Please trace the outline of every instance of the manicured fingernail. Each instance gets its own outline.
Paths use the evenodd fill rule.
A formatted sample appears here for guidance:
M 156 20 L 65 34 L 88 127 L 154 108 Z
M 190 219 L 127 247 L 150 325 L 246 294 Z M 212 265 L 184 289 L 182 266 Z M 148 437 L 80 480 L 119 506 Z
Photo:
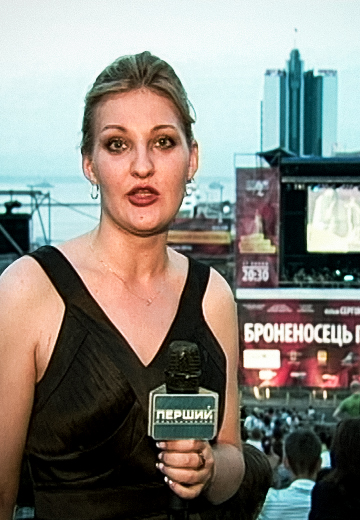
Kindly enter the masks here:
M 169 486 L 173 485 L 173 481 L 171 480 L 166 476 L 164 478 L 165 484 L 166 482 Z
M 158 455 L 158 459 L 161 460 L 163 459 L 163 452 L 160 452 Z
M 163 471 L 164 467 L 164 464 L 162 463 L 157 463 L 156 465 L 159 470 L 162 471 Z
M 162 449 L 166 448 L 164 447 L 166 446 L 164 442 L 157 442 L 156 444 L 157 448 Z

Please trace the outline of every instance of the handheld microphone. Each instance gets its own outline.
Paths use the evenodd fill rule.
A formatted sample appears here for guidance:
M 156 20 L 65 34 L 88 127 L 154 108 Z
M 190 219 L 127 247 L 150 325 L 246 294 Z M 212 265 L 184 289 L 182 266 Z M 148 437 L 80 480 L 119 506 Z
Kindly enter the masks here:
M 173 341 L 169 347 L 170 356 L 168 369 L 164 371 L 166 383 L 150 392 L 149 401 L 149 415 L 148 434 L 156 440 L 172 440 L 191 439 L 210 440 L 216 436 L 218 412 L 218 393 L 199 387 L 199 383 L 201 374 L 199 349 L 195 343 L 184 341 Z M 168 519 L 173 520 L 186 520 L 188 516 L 188 501 L 182 499 L 170 490 L 169 511 Z

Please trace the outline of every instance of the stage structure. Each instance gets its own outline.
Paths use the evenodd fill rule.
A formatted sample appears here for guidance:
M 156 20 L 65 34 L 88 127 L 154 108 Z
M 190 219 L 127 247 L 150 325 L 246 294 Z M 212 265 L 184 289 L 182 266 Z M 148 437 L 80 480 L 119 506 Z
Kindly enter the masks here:
M 15 260 L 35 248 L 39 244 L 35 244 L 33 238 L 33 230 L 34 218 L 37 219 L 36 225 L 42 231 L 41 244 L 50 244 L 51 238 L 50 234 L 51 224 L 51 206 L 50 193 L 39 190 L 31 189 L 28 190 L 0 190 L 0 207 L 3 206 L 3 211 L 0 211 L 0 273 Z
M 236 295 L 239 311 L 243 385 L 268 387 L 291 386 L 330 388 L 348 387 L 351 381 L 360 378 L 360 265 L 360 157 L 347 158 L 295 157 L 278 148 L 267 157 L 271 167 L 237 168 L 236 269 Z

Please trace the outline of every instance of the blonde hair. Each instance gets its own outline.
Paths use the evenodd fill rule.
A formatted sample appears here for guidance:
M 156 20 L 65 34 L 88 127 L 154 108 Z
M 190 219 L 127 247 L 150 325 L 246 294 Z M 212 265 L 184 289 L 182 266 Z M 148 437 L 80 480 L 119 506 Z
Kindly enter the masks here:
M 91 156 L 93 150 L 94 138 L 93 131 L 95 111 L 98 104 L 105 96 L 116 93 L 123 93 L 142 88 L 146 88 L 158 94 L 166 97 L 172 101 L 179 113 L 188 145 L 191 146 L 193 139 L 192 125 L 195 121 L 190 112 L 191 105 L 189 101 L 185 90 L 180 80 L 171 66 L 166 62 L 146 51 L 139 54 L 124 56 L 120 57 L 102 71 L 86 95 L 82 127 L 81 154 Z

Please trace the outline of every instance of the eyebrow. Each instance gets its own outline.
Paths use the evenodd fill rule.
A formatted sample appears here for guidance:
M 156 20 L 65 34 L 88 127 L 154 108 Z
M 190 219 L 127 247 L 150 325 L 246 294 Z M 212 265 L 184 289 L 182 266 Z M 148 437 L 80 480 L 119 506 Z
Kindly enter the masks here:
M 126 128 L 120 125 L 112 124 L 108 125 L 107 125 L 100 131 L 103 132 L 110 129 L 116 129 L 121 131 L 125 133 L 129 132 Z M 171 124 L 161 124 L 163 125 L 158 125 L 151 129 L 151 132 L 155 132 L 159 130 L 168 129 L 170 129 L 177 130 L 176 126 L 175 126 Z
M 101 132 L 105 131 L 109 129 L 116 129 L 125 132 L 127 132 L 126 128 L 119 125 L 111 124 L 110 125 L 106 125 L 106 126 L 102 128 Z

